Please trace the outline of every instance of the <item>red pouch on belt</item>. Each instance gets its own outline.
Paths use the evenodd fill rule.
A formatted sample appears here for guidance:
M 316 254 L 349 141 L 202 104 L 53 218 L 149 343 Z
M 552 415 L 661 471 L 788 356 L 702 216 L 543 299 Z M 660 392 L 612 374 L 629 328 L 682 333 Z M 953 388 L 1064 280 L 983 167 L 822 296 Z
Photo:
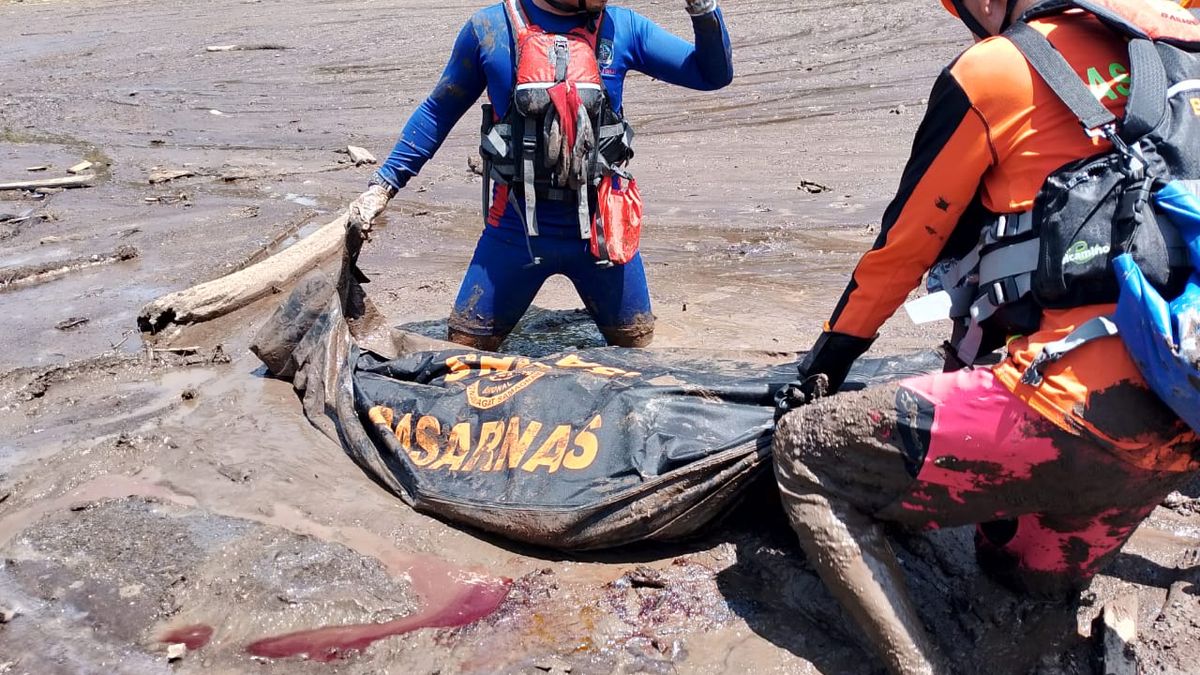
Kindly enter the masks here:
M 624 264 L 633 258 L 639 250 L 643 216 L 642 200 L 635 179 L 612 174 L 602 179 L 597 192 L 597 211 L 592 220 L 590 251 L 599 261 L 615 264 Z

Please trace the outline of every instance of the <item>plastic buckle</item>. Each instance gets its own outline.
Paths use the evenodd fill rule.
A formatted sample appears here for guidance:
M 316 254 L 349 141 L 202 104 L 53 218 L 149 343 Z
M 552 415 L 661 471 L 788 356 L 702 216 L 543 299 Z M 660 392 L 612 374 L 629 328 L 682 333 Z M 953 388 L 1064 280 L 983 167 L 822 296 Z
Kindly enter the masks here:
M 1007 234 L 1008 216 L 1002 214 L 997 217 L 994 235 L 997 240 L 1003 239 Z
M 988 292 L 989 300 L 993 305 L 998 307 L 1008 302 L 1005 281 L 1007 280 L 999 280 L 989 285 Z

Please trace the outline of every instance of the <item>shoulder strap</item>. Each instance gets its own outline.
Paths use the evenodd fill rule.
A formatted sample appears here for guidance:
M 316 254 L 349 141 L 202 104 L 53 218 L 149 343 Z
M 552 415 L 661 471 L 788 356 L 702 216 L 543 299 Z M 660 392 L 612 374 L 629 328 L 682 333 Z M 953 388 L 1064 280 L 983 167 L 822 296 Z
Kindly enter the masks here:
M 1035 70 L 1079 120 L 1085 129 L 1091 133 L 1117 123 L 1117 117 L 1100 103 L 1062 55 L 1041 32 L 1019 21 L 1004 34 L 1017 47 Z M 1167 76 L 1160 55 L 1152 42 L 1142 37 L 1129 41 L 1130 69 L 1130 91 L 1120 136 L 1128 142 L 1137 141 L 1160 124 L 1166 113 Z
M 518 38 L 520 34 L 528 30 L 529 21 L 519 0 L 504 0 L 504 4 L 509 21 L 513 29 L 513 33 L 514 39 Z
M 1167 113 L 1167 92 L 1169 88 L 1165 65 L 1158 50 L 1149 39 L 1134 39 L 1129 44 L 1130 68 L 1130 92 L 1126 107 L 1124 127 L 1121 135 L 1126 141 L 1131 142 L 1140 138 L 1160 125 Z
M 1004 34 L 1018 49 L 1034 69 L 1078 119 L 1087 130 L 1098 130 L 1117 121 L 1116 117 L 1096 99 L 1087 86 L 1083 83 L 1070 65 L 1044 35 L 1022 22 L 1017 22 Z

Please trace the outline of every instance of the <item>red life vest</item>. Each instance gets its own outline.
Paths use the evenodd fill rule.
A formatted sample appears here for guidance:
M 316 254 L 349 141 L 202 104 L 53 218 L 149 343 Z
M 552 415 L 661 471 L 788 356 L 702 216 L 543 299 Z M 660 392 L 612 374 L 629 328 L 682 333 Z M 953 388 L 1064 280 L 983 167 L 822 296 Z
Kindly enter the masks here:
M 565 200 L 577 197 L 580 237 L 589 240 L 602 262 L 625 262 L 636 252 L 618 252 L 614 258 L 596 239 L 597 226 L 603 235 L 607 197 L 636 194 L 636 184 L 621 168 L 632 156 L 632 129 L 610 106 L 598 63 L 597 52 L 603 12 L 591 23 L 564 33 L 551 33 L 530 22 L 518 0 L 504 0 L 512 35 L 516 77 L 511 101 L 505 119 L 496 119 L 489 105 L 485 105 L 480 154 L 484 160 L 484 213 L 497 220 L 507 204 L 491 205 L 491 180 L 500 184 L 505 197 L 523 217 L 528 236 L 538 235 L 537 206 L 538 199 Z M 617 173 L 627 178 L 622 191 L 604 190 L 605 199 L 600 199 L 600 185 Z M 640 228 L 640 201 L 638 197 L 637 224 Z M 620 205 L 628 213 L 629 204 Z

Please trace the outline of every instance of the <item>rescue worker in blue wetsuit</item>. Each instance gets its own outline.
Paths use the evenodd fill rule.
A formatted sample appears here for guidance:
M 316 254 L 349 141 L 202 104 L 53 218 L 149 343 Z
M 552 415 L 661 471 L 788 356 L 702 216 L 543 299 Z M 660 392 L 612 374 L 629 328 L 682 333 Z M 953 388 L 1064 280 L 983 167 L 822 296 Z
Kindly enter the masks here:
M 635 183 L 623 166 L 632 157 L 631 130 L 622 117 L 625 73 L 635 69 L 661 81 L 698 90 L 716 90 L 729 84 L 733 77 L 731 43 L 716 0 L 684 0 L 695 31 L 692 45 L 626 7 L 606 7 L 607 0 L 506 0 L 477 12 L 460 31 L 446 69 L 432 93 L 411 116 L 391 154 L 350 208 L 351 222 L 366 231 L 391 198 L 416 175 L 483 92 L 488 93 L 481 151 L 485 161 L 484 228 L 449 319 L 449 340 L 481 350 L 495 351 L 530 305 L 545 280 L 557 273 L 569 277 L 609 345 L 640 347 L 651 343 L 654 322 L 642 259 L 637 249 L 641 212 Z

